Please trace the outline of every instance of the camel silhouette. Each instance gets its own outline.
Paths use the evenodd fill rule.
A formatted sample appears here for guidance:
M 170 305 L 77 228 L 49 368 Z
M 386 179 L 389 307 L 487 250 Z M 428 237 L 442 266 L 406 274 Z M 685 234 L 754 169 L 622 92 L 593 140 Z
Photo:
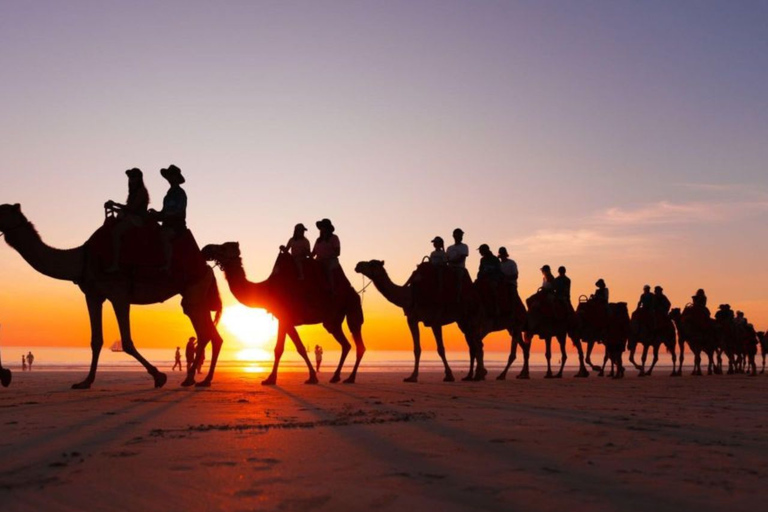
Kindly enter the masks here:
M 545 341 L 545 355 L 547 362 L 547 371 L 544 378 L 562 378 L 564 367 L 567 359 L 566 346 L 566 340 L 575 315 L 566 310 L 566 305 L 560 304 L 553 298 L 548 298 L 541 288 L 537 293 L 527 299 L 528 311 L 528 319 L 524 337 L 524 359 L 523 368 L 517 378 L 524 379 L 529 379 L 529 365 L 530 349 L 534 335 Z M 553 337 L 558 341 L 561 352 L 561 364 L 557 373 L 553 374 L 551 366 L 551 341 Z
M 722 373 L 715 362 L 715 354 L 718 343 L 714 320 L 710 317 L 695 313 L 693 306 L 688 305 L 682 313 L 679 307 L 671 309 L 669 316 L 673 322 L 678 334 L 678 342 L 683 353 L 684 343 L 687 343 L 694 356 L 694 363 L 691 375 L 699 376 L 703 375 L 701 367 L 701 356 L 702 352 L 708 357 L 708 368 L 707 372 L 709 375 Z
M 484 366 L 478 319 L 480 305 L 477 296 L 473 293 L 471 280 L 464 269 L 442 268 L 444 280 L 440 283 L 437 275 L 438 269 L 430 263 L 422 263 L 406 285 L 397 285 L 392 281 L 384 267 L 384 260 L 359 261 L 354 270 L 367 277 L 387 300 L 404 311 L 413 342 L 414 362 L 413 373 L 403 381 L 413 383 L 418 381 L 421 352 L 419 325 L 421 323 L 432 329 L 436 341 L 438 353 L 444 365 L 444 381 L 451 382 L 455 380 L 451 369 L 446 357 L 442 334 L 442 327 L 455 323 L 464 335 L 470 351 L 470 370 L 464 380 L 481 380 L 488 374 Z M 453 278 L 461 279 L 461 291 L 458 284 Z M 475 360 L 477 364 L 476 372 L 474 368 Z
M 682 376 L 682 370 L 684 346 L 684 342 L 680 340 L 680 365 L 677 367 L 676 344 L 678 342 L 674 324 L 669 316 L 652 311 L 643 311 L 638 309 L 632 314 L 629 341 L 629 360 L 639 372 L 639 377 L 650 376 L 658 360 L 659 349 L 662 344 L 671 356 L 673 365 L 672 377 Z M 643 349 L 640 366 L 635 362 L 635 354 L 638 344 L 643 344 Z M 650 366 L 646 371 L 646 364 L 649 348 L 653 350 L 653 358 Z
M 162 387 L 167 381 L 167 376 L 146 360 L 135 347 L 130 328 L 130 305 L 135 304 L 152 304 L 162 302 L 181 293 L 183 310 L 190 319 L 200 341 L 197 352 L 197 359 L 201 357 L 208 342 L 213 342 L 213 357 L 207 377 L 197 386 L 209 386 L 212 380 L 222 342 L 210 313 L 215 310 L 218 320 L 221 310 L 221 302 L 212 269 L 206 265 L 190 233 L 188 237 L 189 250 L 176 252 L 170 272 L 157 268 L 144 269 L 133 267 L 114 273 L 105 273 L 105 268 L 111 263 L 109 220 L 82 246 L 67 250 L 51 248 L 44 243 L 34 227 L 22 213 L 20 205 L 0 204 L 0 230 L 5 236 L 6 242 L 20 254 L 35 270 L 49 277 L 76 283 L 85 295 L 90 320 L 92 357 L 89 373 L 84 380 L 73 385 L 73 389 L 89 389 L 95 379 L 99 358 L 103 345 L 102 318 L 103 303 L 107 300 L 111 302 L 118 322 L 123 350 L 140 362 L 153 378 L 155 387 Z M 173 278 L 178 260 L 188 260 L 181 278 Z M 188 373 L 184 386 L 195 385 L 193 373 Z
M 759 344 L 760 348 L 760 352 L 762 359 L 762 368 L 760 372 L 761 374 L 765 374 L 766 357 L 768 354 L 768 335 L 763 331 L 757 332 L 757 337 Z
M 619 365 L 619 372 L 616 376 L 620 378 L 623 373 L 623 366 L 616 364 L 616 358 L 620 358 L 626 339 L 621 340 L 609 339 L 609 334 L 616 330 L 616 324 L 622 320 L 620 303 L 609 303 L 607 310 L 605 305 L 591 301 L 583 294 L 579 300 L 574 319 L 569 322 L 569 335 L 577 349 L 579 357 L 580 368 L 575 377 L 588 377 L 587 363 L 594 371 L 598 372 L 598 376 L 603 376 L 605 367 L 609 361 L 613 364 L 610 376 L 614 376 L 613 368 Z M 606 348 L 602 366 L 594 365 L 591 360 L 591 356 L 594 346 L 599 343 L 603 344 Z M 616 352 L 615 346 L 621 345 L 617 356 L 611 357 L 610 345 Z M 583 353 L 582 343 L 587 343 L 586 357 Z
M 334 291 L 329 287 L 325 272 L 317 261 L 309 259 L 303 262 L 302 280 L 295 260 L 287 253 L 282 253 L 278 256 L 271 275 L 264 282 L 251 282 L 247 280 L 242 263 L 239 242 L 228 242 L 220 245 L 211 244 L 202 248 L 205 258 L 216 263 L 224 273 L 232 293 L 239 302 L 248 307 L 266 309 L 278 319 L 278 335 L 274 351 L 275 357 L 271 374 L 261 383 L 265 385 L 276 385 L 279 363 L 283 354 L 286 336 L 290 337 L 309 370 L 309 378 L 306 382 L 312 384 L 317 382 L 316 372 L 311 363 L 296 328 L 301 325 L 322 324 L 341 346 L 341 358 L 330 382 L 339 382 L 343 366 L 351 346 L 342 329 L 345 318 L 356 345 L 356 360 L 351 375 L 343 382 L 354 383 L 365 349 L 361 331 L 364 320 L 360 298 L 340 271 L 335 277 Z

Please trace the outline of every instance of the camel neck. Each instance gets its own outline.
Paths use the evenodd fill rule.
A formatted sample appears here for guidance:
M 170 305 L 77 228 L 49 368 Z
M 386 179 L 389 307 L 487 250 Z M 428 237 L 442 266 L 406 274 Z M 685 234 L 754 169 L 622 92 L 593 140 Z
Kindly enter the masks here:
M 31 223 L 27 223 L 6 233 L 5 238 L 8 244 L 13 248 L 37 271 L 47 276 L 57 279 L 75 282 L 80 280 L 84 271 L 84 250 L 83 246 L 73 249 L 64 250 L 53 248 L 45 244 Z
M 412 294 L 410 288 L 396 284 L 391 280 L 386 271 L 383 271 L 381 275 L 372 279 L 373 284 L 388 301 L 402 308 L 410 307 L 412 303 Z
M 237 261 L 223 266 L 223 270 L 231 292 L 238 301 L 249 307 L 269 309 L 269 295 L 266 281 L 257 283 L 251 282 L 247 280 L 242 264 L 241 259 Z

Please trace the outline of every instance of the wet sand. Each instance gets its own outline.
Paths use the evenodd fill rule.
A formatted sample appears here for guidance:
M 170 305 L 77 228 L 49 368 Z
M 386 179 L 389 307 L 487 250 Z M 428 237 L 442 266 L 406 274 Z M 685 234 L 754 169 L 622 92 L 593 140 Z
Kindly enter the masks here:
M 259 386 L 260 374 L 219 373 L 212 389 L 182 389 L 180 374 L 171 375 L 165 389 L 153 390 L 148 376 L 138 372 L 102 373 L 91 391 L 71 391 L 68 386 L 83 375 L 70 372 L 15 372 L 13 386 L 0 390 L 0 500 L 3 510 L 227 510 L 231 511 L 450 510 L 749 510 L 763 507 L 768 497 L 768 376 L 670 377 L 660 375 L 645 379 L 629 376 L 621 382 L 598 378 L 545 380 L 538 373 L 529 381 L 442 384 L 440 373 L 424 373 L 420 384 L 405 384 L 398 373 L 361 373 L 358 385 L 303 385 L 304 374 L 284 373 L 277 388 Z

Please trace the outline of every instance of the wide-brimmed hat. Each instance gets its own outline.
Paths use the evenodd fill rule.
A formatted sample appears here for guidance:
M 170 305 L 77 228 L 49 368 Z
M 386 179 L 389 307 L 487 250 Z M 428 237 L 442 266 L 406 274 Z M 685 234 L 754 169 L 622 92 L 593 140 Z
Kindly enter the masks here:
M 167 168 L 163 168 L 160 172 L 162 177 L 169 181 L 176 180 L 180 184 L 185 183 L 185 179 L 181 173 L 180 168 L 172 164 Z
M 663 288 L 661 286 L 657 285 L 656 287 L 655 285 L 654 291 L 663 291 Z
M 136 177 L 141 178 L 143 178 L 143 174 L 141 170 L 137 168 L 132 168 L 125 171 L 126 175 L 130 178 Z
M 316 228 L 321 229 L 325 228 L 333 232 L 335 231 L 335 228 L 330 220 L 326 218 L 316 222 Z
M 509 256 L 509 254 L 506 248 L 504 247 L 500 247 L 498 250 L 498 254 L 504 256 Z
M 303 232 L 307 231 L 307 228 L 302 224 L 304 223 L 300 223 L 295 225 L 294 231 L 299 230 L 303 231 Z
M 605 281 L 601 278 L 596 281 L 595 286 L 605 286 Z
M 437 242 L 441 244 L 444 244 L 444 241 L 442 237 L 438 236 L 437 236 L 431 240 L 431 243 L 435 243 Z

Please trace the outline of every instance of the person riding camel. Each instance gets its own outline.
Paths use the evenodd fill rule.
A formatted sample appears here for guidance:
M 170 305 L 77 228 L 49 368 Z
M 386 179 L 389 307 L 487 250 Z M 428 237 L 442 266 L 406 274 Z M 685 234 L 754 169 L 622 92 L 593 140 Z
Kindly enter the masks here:
M 654 309 L 655 302 L 655 298 L 651 291 L 650 285 L 645 285 L 643 288 L 643 292 L 638 302 L 637 308 L 649 312 Z
M 465 268 L 466 259 L 469 255 L 469 250 L 467 245 L 463 241 L 464 231 L 457 227 L 453 232 L 454 244 L 447 248 L 446 252 L 448 263 L 451 267 Z
M 703 312 L 705 312 L 707 317 L 711 316 L 710 315 L 710 311 L 707 307 L 707 297 L 703 289 L 699 289 L 693 297 L 692 295 L 692 303 L 694 307 L 699 309 Z
M 502 273 L 504 274 L 505 280 L 514 294 L 517 294 L 519 273 L 518 271 L 518 267 L 515 261 L 510 258 L 507 249 L 501 246 L 498 250 L 498 257 L 500 261 Z
M 429 258 L 430 263 L 434 265 L 443 265 L 447 264 L 448 260 L 444 245 L 444 241 L 441 236 L 437 236 L 430 242 L 433 244 L 434 250 L 430 253 Z
M 601 278 L 594 284 L 597 288 L 593 295 L 592 295 L 591 299 L 597 303 L 603 303 L 607 306 L 609 302 L 609 291 L 604 280 Z
M 554 281 L 555 279 L 551 271 L 551 267 L 549 265 L 545 265 L 540 268 L 543 278 L 541 288 L 541 290 L 549 294 L 553 294 L 555 288 Z
M 668 315 L 671 309 L 671 303 L 670 301 L 663 292 L 663 288 L 657 285 L 654 289 L 654 307 L 656 311 L 665 317 Z
M 502 281 L 504 277 L 499 259 L 494 255 L 487 244 L 482 244 L 478 249 L 481 255 L 481 259 L 477 276 L 478 280 L 483 279 L 487 279 L 493 283 L 497 283 Z
M 174 239 L 186 231 L 187 195 L 180 185 L 185 184 L 185 179 L 182 174 L 180 168 L 172 164 L 167 168 L 160 169 L 160 174 L 168 182 L 170 186 L 163 200 L 163 207 L 161 211 L 150 210 L 150 215 L 156 220 L 162 223 L 163 236 L 163 247 L 166 264 L 166 270 L 170 268 L 173 248 L 172 244 Z
M 319 236 L 316 241 L 311 254 L 322 266 L 325 272 L 332 293 L 335 291 L 334 272 L 340 268 L 339 260 L 340 252 L 340 241 L 337 235 L 334 234 L 335 228 L 329 219 L 325 218 L 315 223 L 320 232 Z
M 741 311 L 736 311 L 735 324 L 738 326 L 742 327 L 746 327 L 748 323 L 747 319 L 745 317 L 743 312 Z
M 280 246 L 280 251 L 289 253 L 293 258 L 296 265 L 298 277 L 299 281 L 304 279 L 303 266 L 304 261 L 310 257 L 311 252 L 309 240 L 303 235 L 308 229 L 301 223 L 295 225 L 293 235 L 285 245 Z
M 140 169 L 134 168 L 125 171 L 129 182 L 129 193 L 126 203 L 122 204 L 109 200 L 104 205 L 108 212 L 116 213 L 117 222 L 112 231 L 112 247 L 113 251 L 112 264 L 105 271 L 110 272 L 117 272 L 119 268 L 121 246 L 124 233 L 130 229 L 142 226 L 148 214 L 149 195 L 143 180 L 143 175 Z
M 558 277 L 554 278 L 553 282 L 555 298 L 561 302 L 567 305 L 570 310 L 573 308 L 570 297 L 571 289 L 571 280 L 566 274 L 566 269 L 563 265 L 558 268 Z

